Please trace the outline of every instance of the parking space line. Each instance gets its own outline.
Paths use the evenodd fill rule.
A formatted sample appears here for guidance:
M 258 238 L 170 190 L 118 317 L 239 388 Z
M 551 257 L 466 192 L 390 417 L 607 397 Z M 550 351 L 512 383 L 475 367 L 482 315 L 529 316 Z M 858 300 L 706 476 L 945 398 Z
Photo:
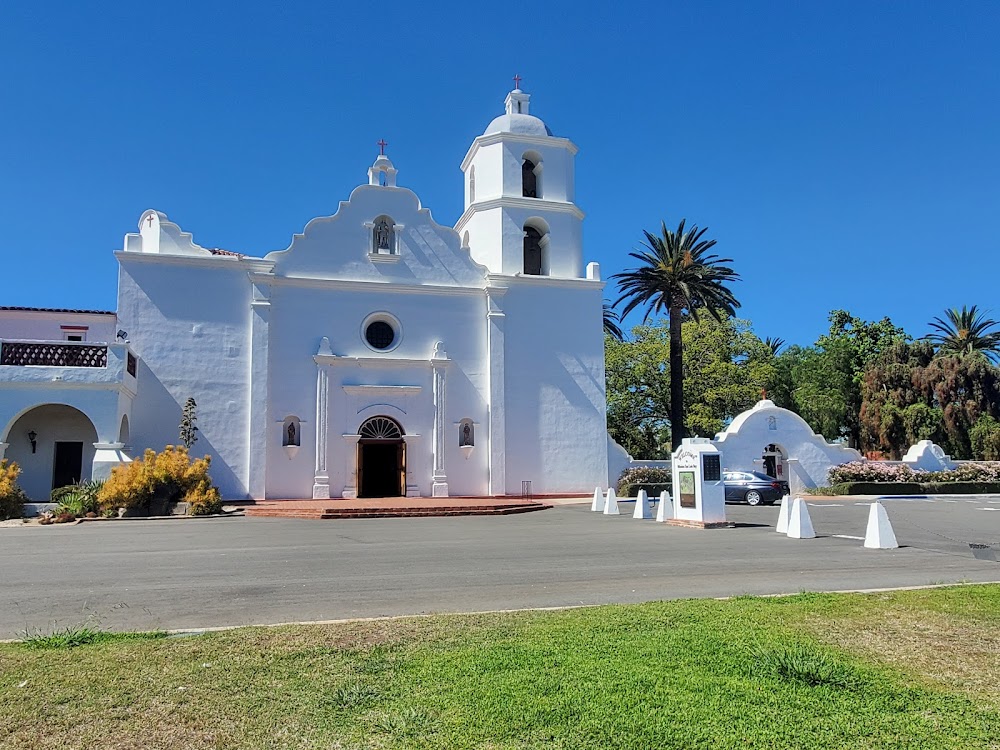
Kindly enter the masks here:
M 838 538 L 854 540 L 859 541 L 864 541 L 865 538 L 860 536 L 845 535 L 839 534 L 834 534 L 830 536 Z

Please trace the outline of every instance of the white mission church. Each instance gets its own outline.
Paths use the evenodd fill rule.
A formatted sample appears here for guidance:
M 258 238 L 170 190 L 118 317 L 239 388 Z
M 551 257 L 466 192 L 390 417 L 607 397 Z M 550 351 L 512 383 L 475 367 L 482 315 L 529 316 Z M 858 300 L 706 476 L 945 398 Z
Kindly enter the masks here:
M 582 212 L 574 203 L 574 145 L 529 113 L 529 95 L 516 88 L 506 97 L 506 110 L 474 140 L 463 162 L 465 209 L 454 228 L 438 225 L 413 191 L 397 184 L 397 170 L 387 156 L 379 155 L 363 183 L 329 216 L 314 218 L 287 248 L 259 258 L 201 247 L 162 212 L 147 210 L 120 250 L 117 312 L 3 308 L 0 317 L 0 454 L 22 466 L 22 486 L 37 501 L 70 479 L 106 476 L 115 463 L 177 441 L 182 406 L 190 396 L 197 402 L 199 438 L 192 453 L 212 455 L 212 475 L 226 498 L 316 498 L 402 496 L 497 496 L 520 493 L 525 480 L 536 494 L 585 493 L 608 483 L 608 468 L 601 282 L 598 264 L 583 265 Z

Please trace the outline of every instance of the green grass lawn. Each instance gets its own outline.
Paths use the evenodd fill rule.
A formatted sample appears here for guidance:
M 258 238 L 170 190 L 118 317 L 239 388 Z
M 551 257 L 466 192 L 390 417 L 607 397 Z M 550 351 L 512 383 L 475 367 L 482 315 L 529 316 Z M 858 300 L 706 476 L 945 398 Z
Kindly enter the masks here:
M 0 748 L 490 748 L 963 748 L 1000 748 L 1000 586 L 987 585 L 869 595 L 804 595 L 774 599 L 692 600 L 562 611 L 401 619 L 323 626 L 252 628 L 181 638 L 85 638 L 0 646 Z

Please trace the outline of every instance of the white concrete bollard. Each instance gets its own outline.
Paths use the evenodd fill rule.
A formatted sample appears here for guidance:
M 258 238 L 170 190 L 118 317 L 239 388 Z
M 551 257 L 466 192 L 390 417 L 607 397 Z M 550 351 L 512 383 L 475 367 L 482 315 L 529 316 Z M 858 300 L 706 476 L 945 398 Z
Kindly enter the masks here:
M 789 538 L 804 539 L 814 538 L 816 537 L 806 503 L 801 497 L 796 497 L 792 504 L 789 516 L 787 535 Z
M 673 518 L 673 511 L 672 502 L 670 496 L 666 491 L 662 491 L 660 495 L 656 518 L 655 520 L 662 523 Z
M 607 493 L 606 502 L 603 513 L 607 515 L 618 515 L 620 514 L 614 489 L 610 487 Z
M 596 512 L 602 512 L 604 509 L 604 497 L 600 488 L 596 487 L 594 492 L 591 511 Z
M 894 549 L 899 547 L 886 510 L 880 502 L 876 501 L 871 504 L 864 543 L 864 548 L 875 549 Z
M 789 515 L 791 507 L 791 499 L 787 493 L 781 500 L 779 514 L 775 531 L 787 535 Z
M 653 517 L 649 504 L 648 493 L 644 490 L 640 489 L 639 491 L 633 516 L 634 519 L 652 519 Z

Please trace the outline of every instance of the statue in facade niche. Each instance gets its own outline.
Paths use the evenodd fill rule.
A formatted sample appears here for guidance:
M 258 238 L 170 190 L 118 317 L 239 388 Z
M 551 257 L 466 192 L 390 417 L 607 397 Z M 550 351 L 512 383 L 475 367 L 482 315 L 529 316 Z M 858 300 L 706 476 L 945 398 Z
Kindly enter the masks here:
M 296 426 L 294 422 L 289 422 L 286 432 L 287 440 L 286 445 L 298 445 L 297 434 Z
M 376 225 L 375 230 L 376 250 L 390 250 L 391 229 L 387 220 L 382 219 Z

